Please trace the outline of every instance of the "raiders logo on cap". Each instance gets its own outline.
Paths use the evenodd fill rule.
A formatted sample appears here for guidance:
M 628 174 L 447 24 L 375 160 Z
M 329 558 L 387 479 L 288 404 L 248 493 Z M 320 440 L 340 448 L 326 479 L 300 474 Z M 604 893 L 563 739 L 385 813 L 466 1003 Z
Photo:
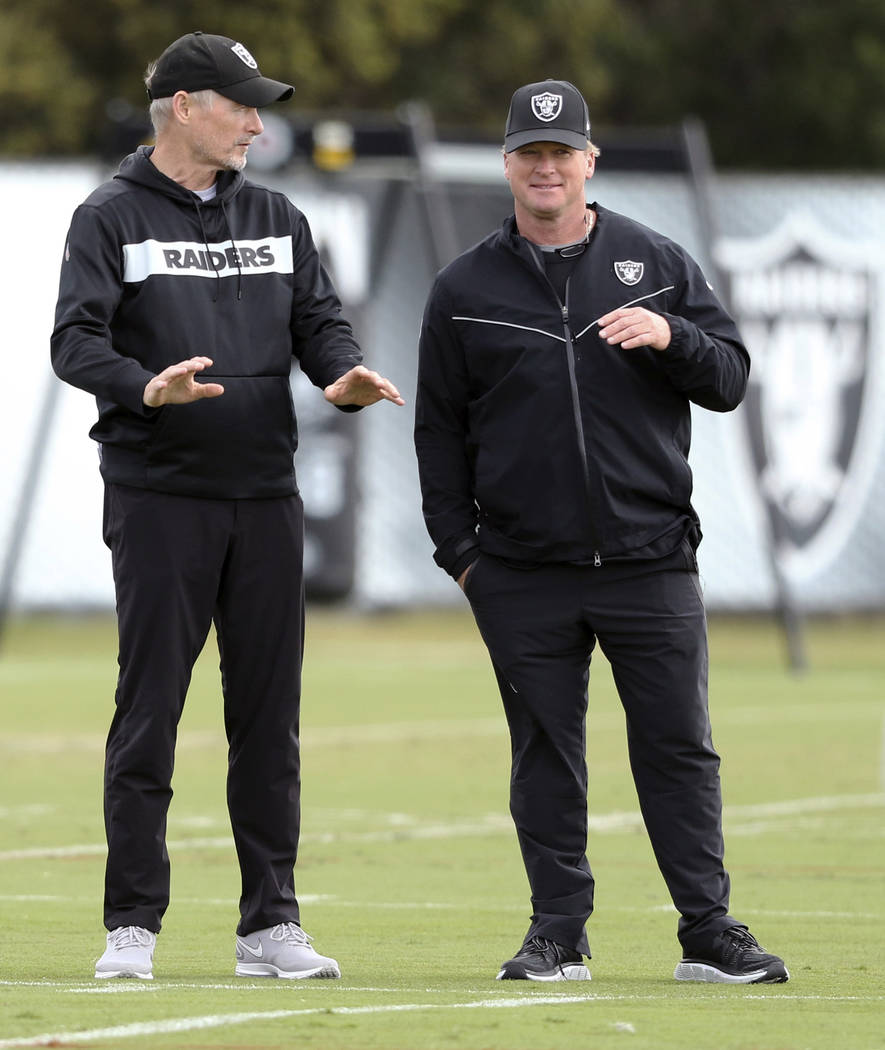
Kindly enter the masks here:
M 547 92 L 532 96 L 531 101 L 531 108 L 536 117 L 544 122 L 555 120 L 561 111 L 562 103 L 562 95 L 558 95 Z
M 257 63 L 253 57 L 243 44 L 237 42 L 230 49 L 249 67 L 256 70 L 258 69 Z

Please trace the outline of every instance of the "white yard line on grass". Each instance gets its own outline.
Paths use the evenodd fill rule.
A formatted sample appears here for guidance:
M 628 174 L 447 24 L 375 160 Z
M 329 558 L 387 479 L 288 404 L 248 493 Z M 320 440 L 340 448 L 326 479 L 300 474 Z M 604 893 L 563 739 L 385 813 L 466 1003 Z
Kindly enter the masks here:
M 81 1043 L 99 1039 L 130 1038 L 183 1032 L 253 1022 L 279 1020 L 318 1014 L 343 1016 L 448 1009 L 495 1008 L 517 1008 L 525 1006 L 549 1006 L 587 1001 L 587 996 L 560 996 L 529 999 L 490 1000 L 448 1004 L 422 1003 L 381 1004 L 373 1006 L 347 1007 L 320 1007 L 289 1010 L 261 1011 L 179 1018 L 152 1022 L 141 1022 L 85 1031 L 64 1031 L 28 1037 L 0 1040 L 0 1050 L 14 1047 L 63 1045 L 67 1043 Z
M 0 980 L 0 987 L 57 989 L 67 994 L 96 994 L 100 995 L 131 994 L 148 994 L 167 993 L 179 990 L 214 990 L 244 992 L 257 991 L 266 992 L 269 986 L 266 980 L 256 978 L 251 980 L 242 979 L 234 983 L 223 983 L 206 981 L 188 982 L 166 982 L 159 980 L 152 982 L 130 980 L 110 981 L 91 980 L 74 982 L 53 980 L 31 981 Z M 335 992 L 409 994 L 421 995 L 433 990 L 426 988 L 393 988 L 369 986 L 351 986 L 335 982 Z M 329 988 L 324 981 L 298 982 L 298 990 L 308 994 L 321 994 Z
M 177 982 L 172 984 L 138 981 L 109 981 L 95 982 L 91 985 L 81 985 L 74 987 L 66 987 L 59 985 L 66 994 L 81 995 L 150 994 L 166 993 L 181 990 L 255 992 L 267 992 L 267 981 L 259 980 L 249 982 L 245 980 L 239 983 Z M 424 994 L 428 989 L 420 989 L 348 986 L 335 983 L 335 993 L 346 992 L 404 994 Z M 308 982 L 304 988 L 299 987 L 299 991 L 310 993 L 316 989 L 316 994 L 323 994 L 322 982 L 316 982 L 311 986 Z
M 350 900 L 327 894 L 298 894 L 300 903 L 327 905 L 333 909 L 385 910 L 402 911 L 492 911 L 496 913 L 510 911 L 521 913 L 525 912 L 525 904 L 502 902 L 498 900 L 461 902 L 447 901 L 412 901 Z M 878 921 L 885 917 L 884 912 L 748 908 L 748 914 L 758 917 L 803 918 L 820 921 L 831 920 Z M 628 905 L 609 905 L 607 911 L 649 914 L 664 913 L 678 915 L 678 911 L 671 902 L 650 906 Z M 92 897 L 5 895 L 0 894 L 0 901 L 20 902 L 25 901 L 90 903 Z M 176 898 L 177 906 L 230 907 L 230 899 L 184 898 Z M 22 983 L 0 980 L 0 986 Z M 130 987 L 145 988 L 140 984 Z M 44 982 L 30 982 L 36 985 Z
M 34 1046 L 54 1046 L 89 1042 L 104 1039 L 120 1039 L 178 1033 L 253 1022 L 264 1022 L 320 1014 L 328 1016 L 350 1016 L 406 1012 L 483 1009 L 518 1009 L 538 1006 L 551 1007 L 581 1003 L 672 1001 L 672 995 L 590 995 L 533 995 L 525 998 L 487 999 L 447 1004 L 433 1003 L 411 1003 L 385 1004 L 349 1007 L 320 1007 L 289 1010 L 260 1011 L 178 1018 L 161 1021 L 140 1022 L 82 1031 L 66 1031 L 0 1040 L 0 1049 Z M 768 995 L 744 995 L 743 999 L 779 1003 L 785 1001 L 870 1002 L 885 1001 L 885 996 L 840 996 L 794 995 L 775 992 Z M 720 1001 L 733 1002 L 733 997 L 728 993 L 715 997 Z M 705 1001 L 716 1001 L 710 997 Z
M 42 803 L 34 803 L 15 806 L 0 806 L 0 819 L 20 819 L 46 815 L 53 812 L 54 807 L 50 805 Z
M 404 822 L 402 814 L 397 814 L 394 826 L 365 832 L 347 830 L 304 833 L 301 838 L 302 845 L 324 845 L 362 843 L 390 843 L 413 840 L 433 840 L 513 833 L 510 818 L 502 813 L 488 815 L 479 821 L 467 819 L 448 823 L 424 824 L 417 817 L 412 824 Z M 767 830 L 784 830 L 783 818 L 793 818 L 805 815 L 885 807 L 885 793 L 806 798 L 759 804 L 727 806 L 723 814 L 728 832 L 759 834 Z M 93 843 L 58 847 L 38 847 L 0 851 L 0 862 L 104 855 L 107 849 L 104 844 Z M 591 834 L 617 833 L 642 828 L 642 820 L 639 812 L 629 811 L 590 816 L 588 823 Z M 172 840 L 168 842 L 169 849 L 233 849 L 231 835 L 224 836 Z

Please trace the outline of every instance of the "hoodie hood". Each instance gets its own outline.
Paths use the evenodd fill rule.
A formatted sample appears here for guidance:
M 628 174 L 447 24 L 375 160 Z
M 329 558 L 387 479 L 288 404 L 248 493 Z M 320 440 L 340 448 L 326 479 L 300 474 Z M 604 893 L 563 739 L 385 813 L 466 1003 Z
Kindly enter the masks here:
M 162 194 L 177 201 L 190 204 L 200 199 L 195 193 L 171 179 L 154 166 L 150 159 L 155 147 L 142 145 L 132 154 L 124 158 L 120 164 L 114 179 L 137 184 Z M 246 181 L 241 171 L 220 170 L 217 174 L 217 195 L 213 200 L 205 203 L 204 207 L 218 206 L 222 203 L 228 203 L 240 192 Z

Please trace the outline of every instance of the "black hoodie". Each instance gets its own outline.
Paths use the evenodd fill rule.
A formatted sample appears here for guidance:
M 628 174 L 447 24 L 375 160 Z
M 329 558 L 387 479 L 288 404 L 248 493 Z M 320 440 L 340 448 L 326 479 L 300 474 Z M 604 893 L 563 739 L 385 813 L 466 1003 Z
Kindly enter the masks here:
M 51 349 L 53 367 L 60 378 L 97 396 L 99 420 L 89 433 L 101 446 L 101 473 L 107 481 L 178 494 L 218 498 L 262 498 L 297 493 L 293 461 L 297 430 L 289 383 L 293 354 L 312 383 L 323 389 L 363 359 L 312 239 L 307 220 L 284 195 L 250 183 L 239 173 L 219 172 L 218 195 L 208 203 L 162 174 L 149 160 L 149 146 L 124 159 L 114 179 L 97 188 L 74 213 L 65 248 Z M 215 363 L 197 377 L 222 383 L 225 394 L 190 404 L 150 409 L 141 400 L 148 380 L 168 366 L 194 356 L 209 356 Z

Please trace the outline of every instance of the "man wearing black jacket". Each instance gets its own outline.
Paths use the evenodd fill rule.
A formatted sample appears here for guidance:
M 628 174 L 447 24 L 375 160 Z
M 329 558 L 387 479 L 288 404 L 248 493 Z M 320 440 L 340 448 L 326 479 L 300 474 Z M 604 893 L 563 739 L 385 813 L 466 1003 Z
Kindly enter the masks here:
M 585 183 L 594 174 L 596 157 L 586 103 L 573 84 L 550 80 L 523 86 L 512 97 L 505 133 L 504 168 L 514 199 L 514 217 L 439 273 L 427 303 L 421 335 L 415 435 L 425 518 L 438 562 L 464 589 L 492 660 L 510 730 L 512 748 L 511 809 L 531 889 L 533 915 L 523 946 L 499 971 L 498 979 L 587 980 L 585 924 L 593 909 L 594 881 L 587 859 L 587 782 L 585 724 L 590 657 L 597 641 L 609 661 L 626 715 L 630 760 L 643 818 L 664 879 L 680 916 L 678 934 L 684 955 L 673 974 L 677 979 L 737 983 L 786 981 L 784 961 L 763 951 L 744 925 L 728 915 L 729 879 L 724 868 L 718 755 L 713 748 L 708 714 L 706 622 L 694 554 L 702 533 L 691 503 L 690 404 L 727 412 L 742 402 L 750 363 L 737 329 L 692 259 L 678 244 L 585 198 Z
M 227 799 L 242 881 L 235 970 L 241 976 L 340 977 L 337 961 L 316 953 L 302 927 L 293 881 L 300 822 L 299 702 L 303 631 L 303 514 L 292 462 L 298 435 L 288 380 L 293 358 L 330 403 L 349 412 L 381 400 L 404 403 L 392 383 L 361 365 L 362 355 L 312 240 L 306 219 L 283 195 L 252 184 L 242 176 L 250 144 L 263 128 L 257 108 L 290 98 L 293 87 L 262 76 L 245 46 L 227 37 L 192 32 L 171 44 L 145 75 L 157 143 L 125 159 L 114 179 L 95 190 L 73 215 L 64 255 L 52 348 L 52 363 L 59 377 L 97 396 L 99 417 L 90 434 L 98 442 L 105 485 L 104 538 L 111 550 L 117 601 L 120 670 L 105 765 L 105 821 L 108 844 L 104 912 L 108 943 L 94 976 L 151 978 L 155 943 L 169 899 L 169 865 L 165 836 L 177 728 L 192 669 L 214 620 L 219 644 L 229 756 Z

